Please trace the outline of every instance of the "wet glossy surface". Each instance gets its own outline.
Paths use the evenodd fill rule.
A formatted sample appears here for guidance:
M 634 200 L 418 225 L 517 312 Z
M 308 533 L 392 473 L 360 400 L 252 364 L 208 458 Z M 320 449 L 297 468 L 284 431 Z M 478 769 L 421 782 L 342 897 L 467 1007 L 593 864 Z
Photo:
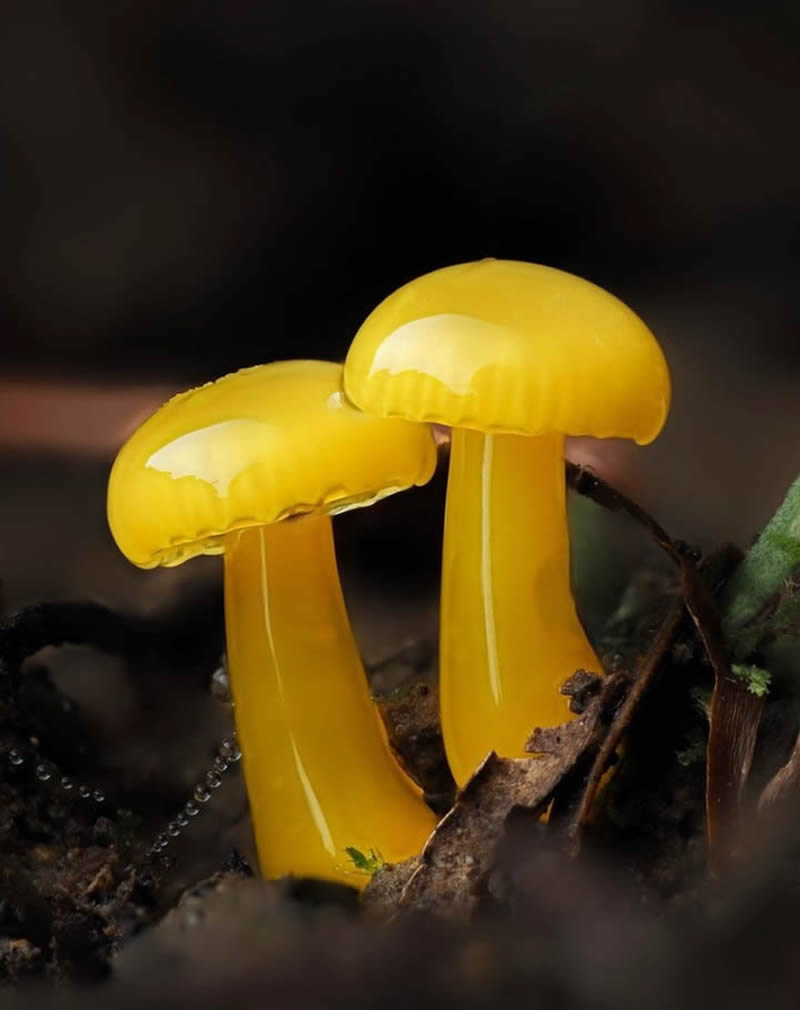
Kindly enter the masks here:
M 383 416 L 397 416 L 493 431 L 629 437 L 646 444 L 659 433 L 669 408 L 670 386 L 667 367 L 658 343 L 643 322 L 617 298 L 585 280 L 548 267 L 511 261 L 487 260 L 437 270 L 405 285 L 382 302 L 361 326 L 344 365 L 346 394 L 362 409 Z
M 600 664 L 577 618 L 571 590 L 562 436 L 523 437 L 458 430 L 453 432 L 447 499 L 441 594 L 440 686 L 442 722 L 448 758 L 456 781 L 463 784 L 491 749 L 505 756 L 522 755 L 525 742 L 535 727 L 557 725 L 572 718 L 559 686 L 579 668 L 600 672 Z
M 108 521 L 120 549 L 133 562 L 143 567 L 179 563 L 197 554 L 222 552 L 222 536 L 231 529 L 271 522 L 294 513 L 339 511 L 430 479 L 435 467 L 435 449 L 430 431 L 422 425 L 367 416 L 352 407 L 341 392 L 342 366 L 319 361 L 290 361 L 246 369 L 173 398 L 146 421 L 120 451 L 110 477 L 108 495 Z
M 611 294 L 578 277 L 548 267 L 512 261 L 485 260 L 438 270 L 410 282 L 383 301 L 361 326 L 345 362 L 345 390 L 356 405 L 378 415 L 436 421 L 453 426 L 443 553 L 440 660 L 442 722 L 448 756 L 456 780 L 463 784 L 490 749 L 505 755 L 520 755 L 533 728 L 558 724 L 571 717 L 559 687 L 578 667 L 600 672 L 600 665 L 577 618 L 571 591 L 562 445 L 565 434 L 632 438 L 644 444 L 657 436 L 665 420 L 670 402 L 670 380 L 662 350 L 642 320 Z
M 391 756 L 380 719 L 368 693 L 366 679 L 345 610 L 335 562 L 330 518 L 314 517 L 231 534 L 225 540 L 225 597 L 229 671 L 235 703 L 235 715 L 262 872 L 270 878 L 287 874 L 314 875 L 363 887 L 369 879 L 355 871 L 344 849 L 352 845 L 367 854 L 373 848 L 390 861 L 399 861 L 419 852 L 436 820 Z

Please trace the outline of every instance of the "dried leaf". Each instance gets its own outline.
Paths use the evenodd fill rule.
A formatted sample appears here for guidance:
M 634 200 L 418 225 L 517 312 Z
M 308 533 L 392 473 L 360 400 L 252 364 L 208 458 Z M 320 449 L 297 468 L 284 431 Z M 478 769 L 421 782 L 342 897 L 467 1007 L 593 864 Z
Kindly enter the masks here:
M 690 558 L 683 561 L 682 580 L 686 604 L 713 668 L 715 680 L 710 709 L 710 720 L 706 762 L 706 822 L 709 870 L 718 876 L 726 870 L 739 842 L 744 794 L 750 770 L 763 708 L 763 699 L 750 691 L 745 684 L 733 675 L 712 590 Z
M 545 808 L 555 790 L 595 738 L 603 707 L 601 697 L 591 702 L 581 717 L 562 726 L 533 732 L 526 749 L 537 755 L 529 758 L 503 758 L 491 753 L 459 793 L 454 806 L 437 827 L 423 850 L 420 863 L 403 890 L 399 904 L 405 908 L 431 911 L 451 918 L 468 919 L 477 902 L 481 882 L 492 865 L 496 847 L 502 836 L 506 820 L 512 811 L 523 809 L 535 816 Z
M 740 839 L 744 790 L 748 779 L 763 708 L 763 699 L 751 693 L 743 683 L 730 677 L 717 677 L 712 697 L 706 773 L 706 802 L 709 867 L 714 875 L 720 876 L 727 867 Z

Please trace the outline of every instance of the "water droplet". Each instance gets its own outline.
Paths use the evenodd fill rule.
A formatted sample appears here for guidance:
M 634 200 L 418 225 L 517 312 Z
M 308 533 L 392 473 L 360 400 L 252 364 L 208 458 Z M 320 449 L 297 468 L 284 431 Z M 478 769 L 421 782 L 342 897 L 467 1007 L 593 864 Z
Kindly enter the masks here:
M 91 792 L 88 786 L 84 785 L 80 785 L 78 790 L 79 796 L 84 799 L 90 798 Z
M 231 737 L 222 740 L 219 749 L 219 755 L 227 762 L 235 762 L 239 760 L 241 755 L 235 738 Z
M 207 802 L 210 798 L 211 794 L 204 784 L 200 783 L 195 786 L 193 794 L 195 799 L 196 800 L 201 803 Z
M 215 790 L 221 786 L 222 780 L 218 772 L 211 770 L 205 774 L 205 781 L 210 789 Z
M 51 777 L 51 770 L 46 764 L 41 763 L 36 766 L 35 772 L 37 780 L 44 782 L 48 781 Z
M 166 833 L 162 833 L 157 836 L 155 844 L 158 846 L 159 851 L 167 847 L 169 843 L 169 838 Z
M 218 755 L 214 759 L 213 764 L 214 768 L 217 772 L 222 773 L 226 772 L 228 768 L 228 763 L 222 756 Z
M 71 779 L 67 776 L 63 776 L 61 779 L 61 787 L 66 791 L 70 791 L 73 787 L 73 783 Z
M 194 817 L 198 815 L 200 811 L 198 806 L 194 802 L 190 801 L 185 805 L 184 812 L 189 817 Z
M 105 796 L 102 790 L 97 789 L 93 792 L 92 797 L 96 803 L 103 803 L 105 799 Z
M 225 666 L 220 666 L 213 674 L 211 680 L 211 693 L 216 700 L 227 703 L 231 703 L 231 696 L 229 680 Z
M 182 811 L 177 815 L 175 819 L 175 823 L 181 828 L 186 827 L 189 823 L 189 819 L 184 811 Z
M 8 753 L 9 762 L 14 766 L 18 766 L 22 764 L 24 760 L 23 756 L 20 753 L 16 748 L 11 748 Z
M 167 832 L 170 837 L 174 838 L 180 836 L 180 829 L 178 825 L 175 821 L 170 821 L 167 827 Z

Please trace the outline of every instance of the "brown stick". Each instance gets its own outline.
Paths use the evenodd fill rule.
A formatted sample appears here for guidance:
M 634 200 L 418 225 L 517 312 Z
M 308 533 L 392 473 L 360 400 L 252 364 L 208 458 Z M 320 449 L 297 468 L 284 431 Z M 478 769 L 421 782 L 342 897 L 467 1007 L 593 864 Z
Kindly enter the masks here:
M 681 549 L 685 547 L 672 539 L 653 517 L 632 500 L 612 487 L 590 469 L 582 465 L 566 461 L 566 478 L 567 486 L 583 496 L 588 497 L 609 511 L 622 511 L 648 531 L 653 539 L 672 559 L 677 564 L 681 563 Z
M 710 588 L 698 570 L 698 553 L 682 542 L 673 540 L 653 517 L 629 498 L 614 489 L 584 466 L 566 462 L 567 486 L 610 510 L 624 512 L 641 525 L 679 568 L 683 599 L 714 671 L 715 683 L 712 697 L 707 755 L 706 820 L 710 869 L 713 874 L 721 873 L 732 855 L 740 819 L 744 790 L 750 769 L 763 707 L 762 700 L 749 692 L 744 685 L 733 676 L 724 643 L 719 617 Z M 632 712 L 653 674 L 646 661 L 624 707 Z M 595 788 L 619 740 L 603 748 L 605 764 L 601 767 L 596 763 L 589 778 Z M 616 721 L 608 738 L 622 736 L 615 732 Z M 660 644 L 661 632 L 652 647 Z M 594 798 L 587 792 L 586 803 Z M 648 674 L 642 683 L 642 673 Z M 669 626 L 669 618 L 662 632 Z
M 683 601 L 679 600 L 673 605 L 641 663 L 634 682 L 621 707 L 593 762 L 577 811 L 567 831 L 571 841 L 570 851 L 573 856 L 579 855 L 583 828 L 589 823 L 592 807 L 601 781 L 630 723 L 632 717 L 651 681 L 672 644 L 680 626 L 684 611 Z

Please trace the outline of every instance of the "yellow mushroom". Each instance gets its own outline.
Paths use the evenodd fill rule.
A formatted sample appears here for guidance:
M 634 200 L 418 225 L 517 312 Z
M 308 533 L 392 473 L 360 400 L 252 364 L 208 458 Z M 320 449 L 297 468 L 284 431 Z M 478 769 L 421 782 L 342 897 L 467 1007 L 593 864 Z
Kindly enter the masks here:
M 238 732 L 262 872 L 267 876 L 313 875 L 362 886 L 366 879 L 355 871 L 345 849 L 375 850 L 392 862 L 418 852 L 436 822 L 417 789 L 394 762 L 368 687 L 339 584 L 330 516 L 430 480 L 435 466 L 435 447 L 428 427 L 370 417 L 354 409 L 341 394 L 342 366 L 320 361 L 288 361 L 246 369 L 172 399 L 147 420 L 122 448 L 113 467 L 108 488 L 108 519 L 114 538 L 127 559 L 144 568 L 175 565 L 199 554 L 224 554 L 228 662 Z
M 441 600 L 440 681 L 443 734 L 453 774 L 462 785 L 490 749 L 504 755 L 519 755 L 533 727 L 556 725 L 570 718 L 567 701 L 558 687 L 579 667 L 601 673 L 601 666 L 576 615 L 571 589 L 563 455 L 565 434 L 632 438 L 642 445 L 656 438 L 666 418 L 670 395 L 669 374 L 661 349 L 644 323 L 619 300 L 593 284 L 562 271 L 521 262 L 488 260 L 438 270 L 416 279 L 393 293 L 372 312 L 356 335 L 345 364 L 345 394 L 361 409 L 374 415 L 445 424 L 453 428 L 444 535 Z

